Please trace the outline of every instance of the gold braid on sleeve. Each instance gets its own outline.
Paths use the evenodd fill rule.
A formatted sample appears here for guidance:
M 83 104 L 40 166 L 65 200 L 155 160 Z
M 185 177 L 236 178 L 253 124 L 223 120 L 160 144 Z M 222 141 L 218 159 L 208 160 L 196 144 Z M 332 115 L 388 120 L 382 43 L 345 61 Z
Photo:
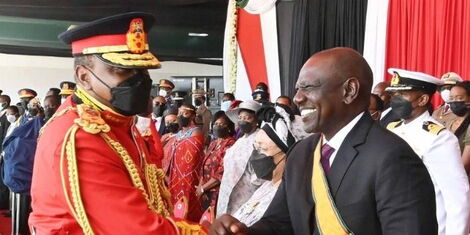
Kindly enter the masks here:
M 60 162 L 60 170 L 62 186 L 67 203 L 71 212 L 79 224 L 83 231 L 84 235 L 94 235 L 93 231 L 87 216 L 83 203 L 80 192 L 79 180 L 79 176 L 77 164 L 77 159 L 75 149 L 75 137 L 76 133 L 79 128 L 77 125 L 73 125 L 67 132 L 64 139 L 61 151 Z M 64 172 L 64 159 L 67 163 L 67 173 Z M 67 187 L 66 178 L 68 179 L 69 187 Z
M 133 185 L 141 191 L 148 205 L 148 208 L 156 212 L 163 217 L 171 216 L 171 196 L 164 184 L 164 175 L 162 169 L 158 169 L 155 165 L 144 162 L 144 172 L 150 194 L 146 190 L 137 169 L 136 165 L 124 147 L 118 142 L 112 139 L 105 133 L 101 133 L 100 135 L 119 156 L 124 164 L 131 178 Z

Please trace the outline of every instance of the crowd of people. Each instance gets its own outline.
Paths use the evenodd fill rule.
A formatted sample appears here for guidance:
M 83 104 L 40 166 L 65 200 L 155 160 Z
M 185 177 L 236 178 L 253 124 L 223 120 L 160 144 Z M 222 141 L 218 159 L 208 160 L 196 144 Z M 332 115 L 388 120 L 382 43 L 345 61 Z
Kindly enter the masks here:
M 125 34 L 127 39 L 140 40 L 153 22 L 153 17 L 144 13 L 127 13 L 103 19 L 70 29 L 58 37 L 71 46 L 74 53 L 75 82 L 62 82 L 61 89 L 51 88 L 41 103 L 34 90 L 27 88 L 18 91 L 19 104 L 12 105 L 9 95 L 0 95 L 0 135 L 2 156 L 0 194 L 0 207 L 11 209 L 16 233 L 58 234 L 236 234 L 413 234 L 468 235 L 470 219 L 470 129 L 470 84 L 455 73 L 446 73 L 439 79 L 424 73 L 391 68 L 392 81 L 377 84 L 374 89 L 371 69 L 360 53 L 348 48 L 334 48 L 314 54 L 304 65 L 297 80 L 295 97 L 270 97 L 268 84 L 260 83 L 254 88 L 251 100 L 239 100 L 231 93 L 225 93 L 216 112 L 212 113 L 207 92 L 197 89 L 189 92 L 190 99 L 183 98 L 170 80 L 161 79 L 158 84 L 158 95 L 150 97 L 151 81 L 147 69 L 158 68 L 160 63 L 154 56 L 133 41 L 124 52 L 112 45 L 97 49 L 105 40 Z M 434 111 L 432 99 L 437 91 L 445 102 Z

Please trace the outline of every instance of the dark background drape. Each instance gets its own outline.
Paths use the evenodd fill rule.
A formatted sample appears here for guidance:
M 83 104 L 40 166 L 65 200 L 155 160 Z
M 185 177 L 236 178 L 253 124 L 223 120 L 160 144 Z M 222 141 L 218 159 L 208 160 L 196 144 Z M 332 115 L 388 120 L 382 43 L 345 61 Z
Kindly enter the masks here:
M 341 46 L 354 48 L 362 53 L 364 45 L 365 24 L 367 7 L 367 0 L 296 0 L 294 1 L 281 1 L 278 5 L 278 24 L 280 55 L 281 77 L 281 91 L 283 95 L 287 95 L 293 97 L 295 93 L 295 84 L 300 70 L 305 61 L 314 53 L 329 48 Z M 290 52 L 285 51 L 286 46 L 290 46 Z M 286 13 L 293 11 L 290 16 Z

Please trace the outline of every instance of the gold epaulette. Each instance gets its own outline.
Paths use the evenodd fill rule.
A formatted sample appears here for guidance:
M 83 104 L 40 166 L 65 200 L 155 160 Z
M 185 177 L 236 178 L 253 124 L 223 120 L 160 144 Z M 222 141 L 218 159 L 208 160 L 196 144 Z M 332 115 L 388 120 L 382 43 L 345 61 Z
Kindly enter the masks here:
M 109 132 L 110 128 L 108 124 L 106 124 L 99 111 L 86 104 L 79 104 L 81 105 L 77 105 L 77 110 L 79 117 L 73 121 L 76 124 L 87 133 L 96 134 L 101 133 L 99 132 L 105 133 Z
M 392 122 L 388 124 L 386 128 L 389 130 L 392 130 L 400 126 L 403 122 L 404 121 L 394 121 L 396 122 Z
M 437 135 L 443 130 L 446 128 L 443 126 L 430 121 L 425 121 L 423 124 L 422 128 L 426 131 L 432 134 Z

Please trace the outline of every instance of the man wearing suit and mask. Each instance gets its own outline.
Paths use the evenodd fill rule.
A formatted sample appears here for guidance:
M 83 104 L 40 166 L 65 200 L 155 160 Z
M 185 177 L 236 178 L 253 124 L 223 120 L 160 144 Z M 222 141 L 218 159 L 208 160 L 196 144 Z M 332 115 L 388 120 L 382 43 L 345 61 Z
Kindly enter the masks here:
M 381 126 L 385 127 L 390 123 L 399 120 L 391 110 L 390 103 L 391 96 L 391 92 L 387 91 L 386 92 L 386 88 L 390 86 L 390 82 L 379 82 L 374 88 L 372 92 L 374 94 L 378 95 L 382 100 L 384 104 L 384 109 L 381 114 L 380 120 L 379 122 Z
M 290 151 L 282 184 L 267 211 L 261 220 L 249 228 L 230 216 L 225 214 L 212 224 L 210 234 L 277 234 L 281 235 L 296 234 L 300 235 L 311 234 L 350 234 L 361 235 L 400 234 L 417 234 L 430 235 L 437 234 L 437 223 L 435 213 L 434 191 L 431 179 L 424 165 L 408 144 L 397 136 L 375 123 L 367 112 L 372 82 L 372 72 L 364 58 L 356 51 L 346 48 L 335 48 L 317 53 L 308 60 L 301 71 L 296 86 L 297 91 L 294 100 L 301 110 L 305 130 L 315 134 L 297 143 Z

